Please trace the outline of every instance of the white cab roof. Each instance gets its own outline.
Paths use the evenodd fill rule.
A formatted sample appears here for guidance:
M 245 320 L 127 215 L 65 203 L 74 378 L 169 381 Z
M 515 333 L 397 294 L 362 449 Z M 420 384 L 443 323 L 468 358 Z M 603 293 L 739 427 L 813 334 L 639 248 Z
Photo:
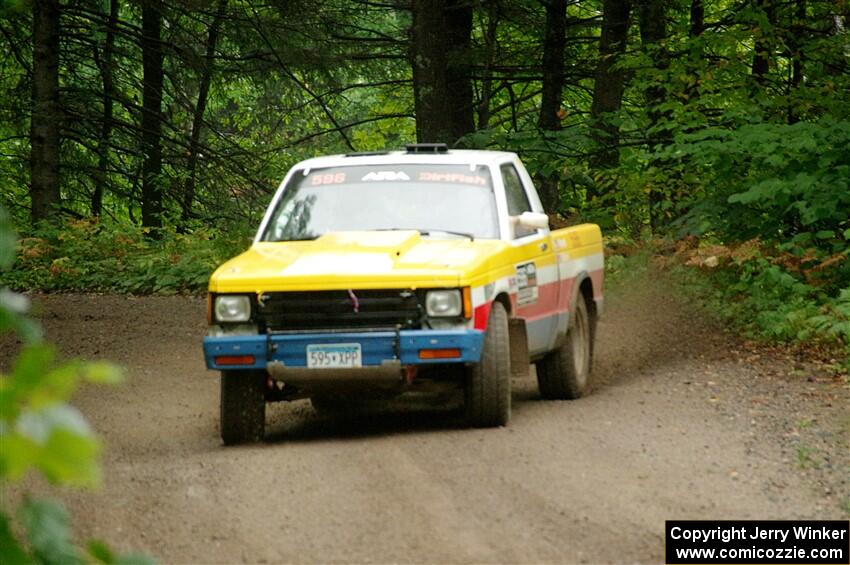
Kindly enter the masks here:
M 418 163 L 439 164 L 454 164 L 467 165 L 471 164 L 490 165 L 496 165 L 509 161 L 514 161 L 518 158 L 515 153 L 509 152 L 478 150 L 450 150 L 442 153 L 432 152 L 409 153 L 403 150 L 372 154 L 356 154 L 324 156 L 308 159 L 297 164 L 294 168 L 299 169 L 365 165 L 414 164 Z

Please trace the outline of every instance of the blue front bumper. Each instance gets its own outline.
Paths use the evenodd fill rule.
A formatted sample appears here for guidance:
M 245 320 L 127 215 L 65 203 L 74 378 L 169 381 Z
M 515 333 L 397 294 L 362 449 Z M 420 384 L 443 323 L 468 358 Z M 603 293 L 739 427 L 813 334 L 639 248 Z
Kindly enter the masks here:
M 283 363 L 287 367 L 307 367 L 307 345 L 359 343 L 361 347 L 363 367 L 380 367 L 385 361 L 399 361 L 401 365 L 418 365 L 440 363 L 476 363 L 480 361 L 484 332 L 479 330 L 402 330 L 398 332 L 366 332 L 248 335 L 205 337 L 203 344 L 206 364 L 209 369 L 263 369 L 272 361 Z M 420 359 L 420 350 L 435 350 L 456 348 L 460 353 L 459 357 L 432 359 Z M 216 361 L 220 357 L 230 357 L 228 364 L 220 364 Z M 233 364 L 233 359 L 242 357 L 243 364 Z M 247 363 L 249 358 L 253 358 L 253 363 Z

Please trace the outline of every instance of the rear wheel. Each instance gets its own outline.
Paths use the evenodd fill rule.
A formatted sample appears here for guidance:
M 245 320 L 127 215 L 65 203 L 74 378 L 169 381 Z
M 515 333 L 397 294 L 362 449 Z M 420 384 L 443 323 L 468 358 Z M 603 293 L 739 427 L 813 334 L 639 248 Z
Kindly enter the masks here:
M 221 436 L 225 445 L 230 445 L 260 441 L 264 438 L 265 410 L 266 403 L 265 398 L 267 377 L 264 371 L 238 370 L 221 372 L 220 424 L 221 428 Z
M 493 302 L 491 309 L 480 362 L 468 369 L 465 391 L 465 408 L 467 420 L 470 425 L 478 427 L 490 427 L 506 425 L 510 419 L 511 409 L 511 378 L 510 349 L 507 312 L 501 303 Z
M 537 363 L 537 376 L 541 396 L 545 399 L 575 399 L 583 396 L 589 391 L 592 353 L 592 338 L 591 323 L 586 302 L 583 296 L 579 295 L 574 309 L 565 341 L 559 348 L 549 354 Z

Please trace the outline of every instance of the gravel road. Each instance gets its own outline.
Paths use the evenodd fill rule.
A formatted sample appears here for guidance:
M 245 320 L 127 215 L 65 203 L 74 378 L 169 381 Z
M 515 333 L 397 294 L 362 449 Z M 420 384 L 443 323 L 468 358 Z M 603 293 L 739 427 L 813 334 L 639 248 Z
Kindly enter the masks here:
M 97 536 L 123 549 L 144 550 L 164 562 L 392 562 L 465 563 L 662 562 L 664 519 L 846 519 L 850 509 L 850 399 L 846 382 L 821 374 L 808 362 L 748 348 L 701 321 L 669 285 L 653 275 L 628 281 L 608 293 L 608 309 L 598 330 L 594 394 L 575 402 L 540 401 L 534 381 L 514 381 L 514 418 L 507 429 L 466 430 L 456 414 L 416 399 L 354 420 L 337 420 L 315 413 L 307 401 L 275 405 L 269 410 L 267 442 L 255 446 L 223 448 L 218 435 L 218 374 L 204 370 L 200 342 L 205 330 L 203 301 L 196 298 L 53 295 L 33 298 L 48 335 L 65 355 L 111 359 L 127 367 L 129 382 L 121 387 L 87 387 L 75 401 L 106 441 L 104 485 L 96 491 L 63 491 L 81 539 Z M 27 488 L 39 492 L 50 490 L 35 480 Z M 0 352 L 14 349 L 7 338 L 0 341 Z

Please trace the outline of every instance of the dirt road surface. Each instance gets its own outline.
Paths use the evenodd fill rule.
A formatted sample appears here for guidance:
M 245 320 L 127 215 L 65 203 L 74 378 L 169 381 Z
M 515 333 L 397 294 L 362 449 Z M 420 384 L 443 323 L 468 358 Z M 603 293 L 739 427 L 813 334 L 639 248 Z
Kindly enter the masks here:
M 48 335 L 67 356 L 111 359 L 127 367 L 129 382 L 121 387 L 86 387 L 74 401 L 105 439 L 105 483 L 96 491 L 63 491 L 80 538 L 98 537 L 122 549 L 144 550 L 164 562 L 393 562 L 466 563 L 663 562 L 664 519 L 736 519 L 847 518 L 850 499 L 849 399 L 846 382 L 822 375 L 805 362 L 750 350 L 705 323 L 676 296 L 675 290 L 651 276 L 626 282 L 608 293 L 608 309 L 598 331 L 594 394 L 574 402 L 540 401 L 534 381 L 514 381 L 513 418 L 509 427 L 489 430 L 465 429 L 457 414 L 414 401 L 349 421 L 316 414 L 307 401 L 275 405 L 269 409 L 267 442 L 252 446 L 224 449 L 218 436 L 218 375 L 204 369 L 200 343 L 205 330 L 203 301 L 196 298 L 51 295 L 33 298 Z M 49 489 L 35 481 L 27 486 L 38 493 Z M 9 339 L 0 342 L 0 352 L 12 350 Z

